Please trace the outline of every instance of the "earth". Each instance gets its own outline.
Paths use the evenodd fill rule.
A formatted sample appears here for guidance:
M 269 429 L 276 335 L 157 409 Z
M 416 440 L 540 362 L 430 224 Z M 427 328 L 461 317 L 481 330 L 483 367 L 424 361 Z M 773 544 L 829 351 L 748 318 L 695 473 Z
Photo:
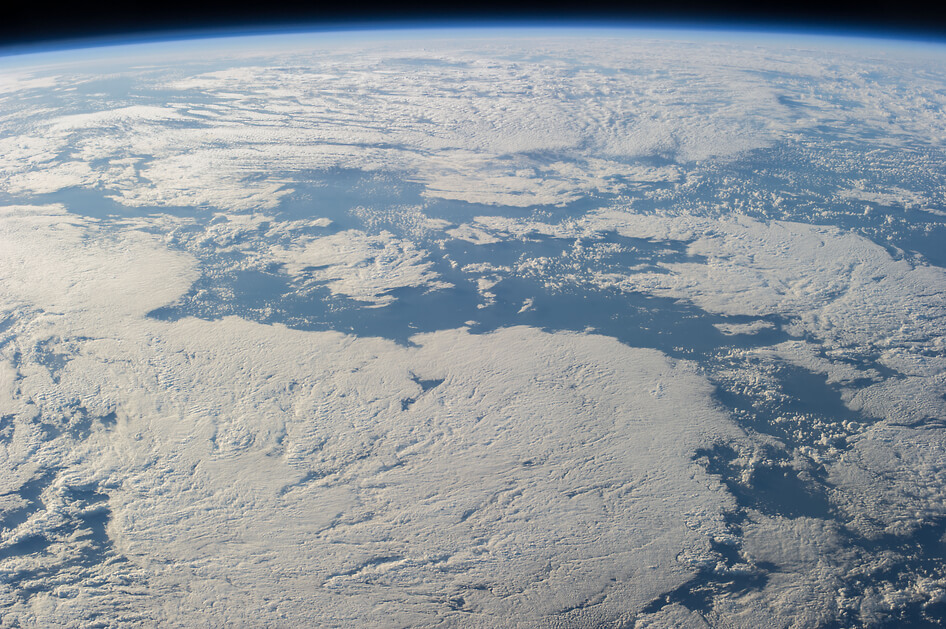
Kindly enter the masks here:
M 533 627 L 939 627 L 946 624 L 946 47 L 918 42 L 743 32 L 509 28 L 288 34 L 55 49 L 0 61 L 0 626 Z

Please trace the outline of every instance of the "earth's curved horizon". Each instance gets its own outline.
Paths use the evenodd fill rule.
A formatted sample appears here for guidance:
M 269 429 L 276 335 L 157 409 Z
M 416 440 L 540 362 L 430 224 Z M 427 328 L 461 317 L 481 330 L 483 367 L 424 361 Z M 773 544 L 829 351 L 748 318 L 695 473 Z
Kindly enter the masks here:
M 946 45 L 786 33 L 585 28 L 575 29 L 464 29 L 301 33 L 154 42 L 0 57 L 0 626 L 941 627 L 946 614 Z

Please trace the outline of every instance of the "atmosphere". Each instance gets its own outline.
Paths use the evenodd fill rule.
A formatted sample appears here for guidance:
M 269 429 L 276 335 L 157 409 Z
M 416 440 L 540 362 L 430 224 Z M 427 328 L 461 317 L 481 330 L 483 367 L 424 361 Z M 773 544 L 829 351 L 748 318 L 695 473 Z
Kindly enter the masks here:
M 538 23 L 558 26 L 643 27 L 809 32 L 934 40 L 946 40 L 946 13 L 918 0 L 909 0 L 892 5 L 837 0 L 778 3 L 753 3 L 743 0 L 709 3 L 692 0 L 636 0 L 620 3 L 591 0 L 582 3 L 556 1 L 540 2 L 532 0 L 438 3 L 414 0 L 385 5 L 378 3 L 357 6 L 289 1 L 259 3 L 200 0 L 193 2 L 176 2 L 107 4 L 65 3 L 51 11 L 43 4 L 18 3 L 6 8 L 0 27 L 0 45 L 26 45 L 67 40 L 150 38 L 168 33 L 195 36 L 224 32 L 246 34 L 288 29 L 321 31 L 431 27 L 447 27 L 459 24 L 496 27 L 505 25 L 528 26 Z

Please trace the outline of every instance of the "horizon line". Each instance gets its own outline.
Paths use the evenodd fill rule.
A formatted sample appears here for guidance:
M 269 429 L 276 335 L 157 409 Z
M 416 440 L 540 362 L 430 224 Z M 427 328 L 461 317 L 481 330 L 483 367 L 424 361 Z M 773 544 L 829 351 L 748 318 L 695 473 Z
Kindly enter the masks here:
M 805 38 L 853 40 L 880 40 L 892 43 L 941 46 L 946 44 L 946 36 L 897 27 L 882 28 L 874 26 L 795 20 L 730 20 L 722 18 L 705 19 L 615 18 L 490 18 L 473 19 L 428 18 L 424 19 L 409 18 L 367 21 L 344 20 L 330 21 L 309 20 L 185 27 L 181 28 L 159 28 L 75 37 L 50 38 L 26 43 L 0 44 L 0 59 L 50 54 L 74 50 L 88 50 L 178 42 L 261 37 L 317 35 L 350 35 L 380 33 L 394 34 L 430 31 L 541 31 L 641 31 L 783 36 Z

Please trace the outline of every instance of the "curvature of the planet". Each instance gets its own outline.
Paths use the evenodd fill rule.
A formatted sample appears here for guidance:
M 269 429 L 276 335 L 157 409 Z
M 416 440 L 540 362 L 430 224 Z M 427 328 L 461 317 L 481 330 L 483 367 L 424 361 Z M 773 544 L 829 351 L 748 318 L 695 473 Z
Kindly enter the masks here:
M 691 32 L 484 30 L 310 35 L 173 42 L 0 59 L 0 626 L 533 627 L 796 627 L 943 626 L 946 613 L 946 47 L 887 41 Z

